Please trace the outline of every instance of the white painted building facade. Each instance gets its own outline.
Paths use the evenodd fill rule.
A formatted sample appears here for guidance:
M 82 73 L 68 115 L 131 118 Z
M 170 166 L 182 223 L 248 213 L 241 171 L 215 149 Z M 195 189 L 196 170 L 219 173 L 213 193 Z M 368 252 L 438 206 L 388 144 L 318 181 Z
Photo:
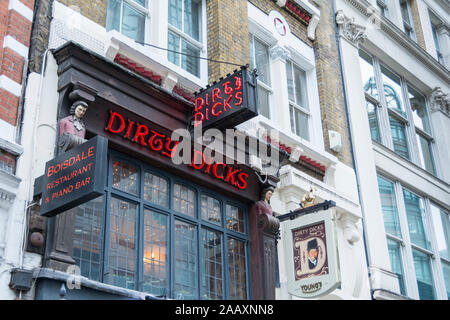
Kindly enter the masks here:
M 448 2 L 424 0 L 410 1 L 355 1 L 337 0 L 336 5 L 336 20 L 339 26 L 339 39 L 346 94 L 350 118 L 350 124 L 364 224 L 371 288 L 375 299 L 449 299 L 449 245 L 450 174 L 449 159 L 450 141 L 448 136 L 450 123 L 449 102 L 450 86 L 450 74 L 448 70 L 448 36 L 450 13 Z M 426 50 L 418 45 L 421 32 L 425 41 Z
M 313 185 L 317 190 L 317 202 L 332 200 L 336 202 L 337 222 L 337 242 L 342 283 L 340 287 L 323 299 L 371 299 L 363 238 L 362 216 L 358 198 L 357 180 L 353 169 L 342 163 L 334 156 L 325 151 L 320 112 L 314 53 L 313 49 L 288 32 L 285 36 L 280 36 L 274 27 L 272 15 L 267 15 L 248 2 L 248 11 L 250 32 L 266 45 L 270 56 L 269 70 L 272 84 L 268 89 L 270 93 L 270 117 L 259 116 L 238 127 L 242 130 L 252 134 L 258 128 L 278 130 L 279 134 L 279 142 L 291 147 L 296 161 L 303 155 L 323 164 L 326 168 L 326 174 L 322 182 L 290 165 L 284 166 L 280 172 L 280 182 L 271 202 L 275 215 L 283 214 L 298 208 L 302 197 Z M 94 52 L 112 60 L 119 54 L 123 54 L 139 64 L 145 66 L 163 76 L 161 85 L 169 91 L 176 85 L 194 92 L 207 84 L 207 62 L 200 62 L 200 76 L 196 77 L 167 60 L 167 53 L 156 48 L 146 47 L 116 31 L 109 31 L 83 16 L 79 14 L 75 10 L 55 1 L 53 5 L 50 32 L 49 49 L 54 49 L 69 41 L 75 42 Z M 31 151 L 28 160 L 27 175 L 32 181 L 44 172 L 45 162 L 54 157 L 54 149 L 57 133 L 56 115 L 59 95 L 57 89 L 57 64 L 50 51 L 46 51 L 43 74 L 30 74 L 25 99 L 25 107 L 24 148 Z M 307 91 L 309 127 L 308 139 L 302 139 L 291 130 L 286 64 L 290 61 L 303 70 L 308 87 Z M 151 34 L 146 32 L 146 41 L 151 38 L 151 43 L 161 47 L 167 47 L 167 1 L 151 1 L 151 12 L 162 12 L 157 16 L 151 16 Z M 276 299 L 298 299 L 287 294 L 285 266 L 282 241 L 280 240 L 278 250 L 279 255 L 280 287 L 276 291 Z M 321 10 L 306 1 L 297 2 L 313 16 L 308 35 L 313 40 Z M 29 267 L 39 267 L 41 257 L 37 255 Z M 202 56 L 207 56 L 205 41 L 200 52 Z

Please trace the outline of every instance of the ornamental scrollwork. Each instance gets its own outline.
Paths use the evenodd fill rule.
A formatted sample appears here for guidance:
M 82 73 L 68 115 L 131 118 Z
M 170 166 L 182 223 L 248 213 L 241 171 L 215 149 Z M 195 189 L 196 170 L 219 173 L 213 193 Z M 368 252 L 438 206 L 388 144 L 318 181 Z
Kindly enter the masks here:
M 342 10 L 339 10 L 336 15 L 336 22 L 340 28 L 340 34 L 344 37 L 355 46 L 358 46 L 360 42 L 363 42 L 367 37 L 366 32 L 365 34 L 366 28 L 360 25 L 356 24 L 354 18 L 350 18 L 345 15 Z

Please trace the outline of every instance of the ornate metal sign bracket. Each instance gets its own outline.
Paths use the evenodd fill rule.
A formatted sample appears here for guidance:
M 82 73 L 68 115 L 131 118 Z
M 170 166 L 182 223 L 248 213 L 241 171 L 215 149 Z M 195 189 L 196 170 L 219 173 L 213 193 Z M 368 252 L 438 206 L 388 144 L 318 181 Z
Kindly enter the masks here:
M 304 215 L 312 213 L 323 210 L 327 210 L 331 207 L 335 207 L 336 203 L 335 202 L 331 200 L 327 200 L 322 203 L 308 207 L 295 210 L 283 215 L 277 216 L 277 217 L 280 221 L 281 222 L 289 219 L 290 220 L 294 220 L 297 216 L 302 215 Z

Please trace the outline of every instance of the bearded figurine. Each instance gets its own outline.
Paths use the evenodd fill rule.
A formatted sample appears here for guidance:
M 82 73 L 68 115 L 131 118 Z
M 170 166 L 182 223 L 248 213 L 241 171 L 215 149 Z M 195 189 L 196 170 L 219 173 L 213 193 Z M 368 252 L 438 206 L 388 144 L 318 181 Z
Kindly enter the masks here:
M 70 108 L 70 115 L 60 120 L 59 125 L 59 153 L 67 151 L 87 141 L 85 137 L 86 132 L 85 125 L 82 119 L 86 112 L 88 105 L 86 102 L 79 100 L 74 102 Z

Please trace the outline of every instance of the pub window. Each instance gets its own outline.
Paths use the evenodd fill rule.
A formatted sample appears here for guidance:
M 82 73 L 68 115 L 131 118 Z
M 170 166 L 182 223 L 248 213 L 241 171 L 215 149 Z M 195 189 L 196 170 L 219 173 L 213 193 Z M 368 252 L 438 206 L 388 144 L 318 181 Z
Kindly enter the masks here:
M 250 48 L 251 68 L 255 69 L 256 68 L 258 72 L 258 95 L 259 113 L 267 118 L 271 118 L 270 102 L 273 91 L 271 87 L 270 62 L 269 53 L 269 46 L 262 41 L 251 34 L 249 34 L 250 44 Z
M 401 294 L 417 299 L 425 300 L 442 299 L 448 299 L 450 290 L 448 285 L 450 258 L 450 221 L 448 213 L 443 210 L 428 199 L 424 198 L 405 188 L 398 182 L 392 181 L 379 175 L 378 180 L 379 191 L 382 208 L 389 254 L 392 271 L 397 275 Z
M 413 162 L 433 175 L 437 175 L 434 152 L 435 145 L 425 95 L 411 85 L 404 79 L 391 70 L 377 59 L 360 49 L 360 67 L 366 103 L 366 109 L 368 116 L 370 133 L 372 140 L 385 145 L 404 158 Z
M 309 141 L 309 120 L 310 116 L 307 92 L 306 73 L 291 61 L 286 61 L 286 67 L 287 81 L 290 110 L 291 130 L 297 135 Z
M 81 270 L 81 275 L 93 280 L 129 289 L 146 292 L 158 296 L 173 299 L 249 299 L 248 248 L 249 244 L 247 212 L 244 205 L 217 193 L 153 168 L 145 164 L 128 158 L 115 152 L 111 152 L 109 164 L 109 176 L 105 191 L 105 195 L 75 208 L 74 245 L 73 256 Z
M 148 5 L 147 0 L 108 0 L 106 24 L 106 30 L 116 30 L 128 37 L 138 42 L 143 43 L 145 39 L 145 34 L 146 26 L 149 15 Z
M 168 51 L 168 60 L 178 66 L 195 76 L 200 77 L 200 61 L 199 57 L 202 49 L 203 49 L 201 29 L 202 23 L 201 19 L 202 15 L 202 0 L 168 0 L 168 49 L 173 51 L 185 53 L 183 55 Z

